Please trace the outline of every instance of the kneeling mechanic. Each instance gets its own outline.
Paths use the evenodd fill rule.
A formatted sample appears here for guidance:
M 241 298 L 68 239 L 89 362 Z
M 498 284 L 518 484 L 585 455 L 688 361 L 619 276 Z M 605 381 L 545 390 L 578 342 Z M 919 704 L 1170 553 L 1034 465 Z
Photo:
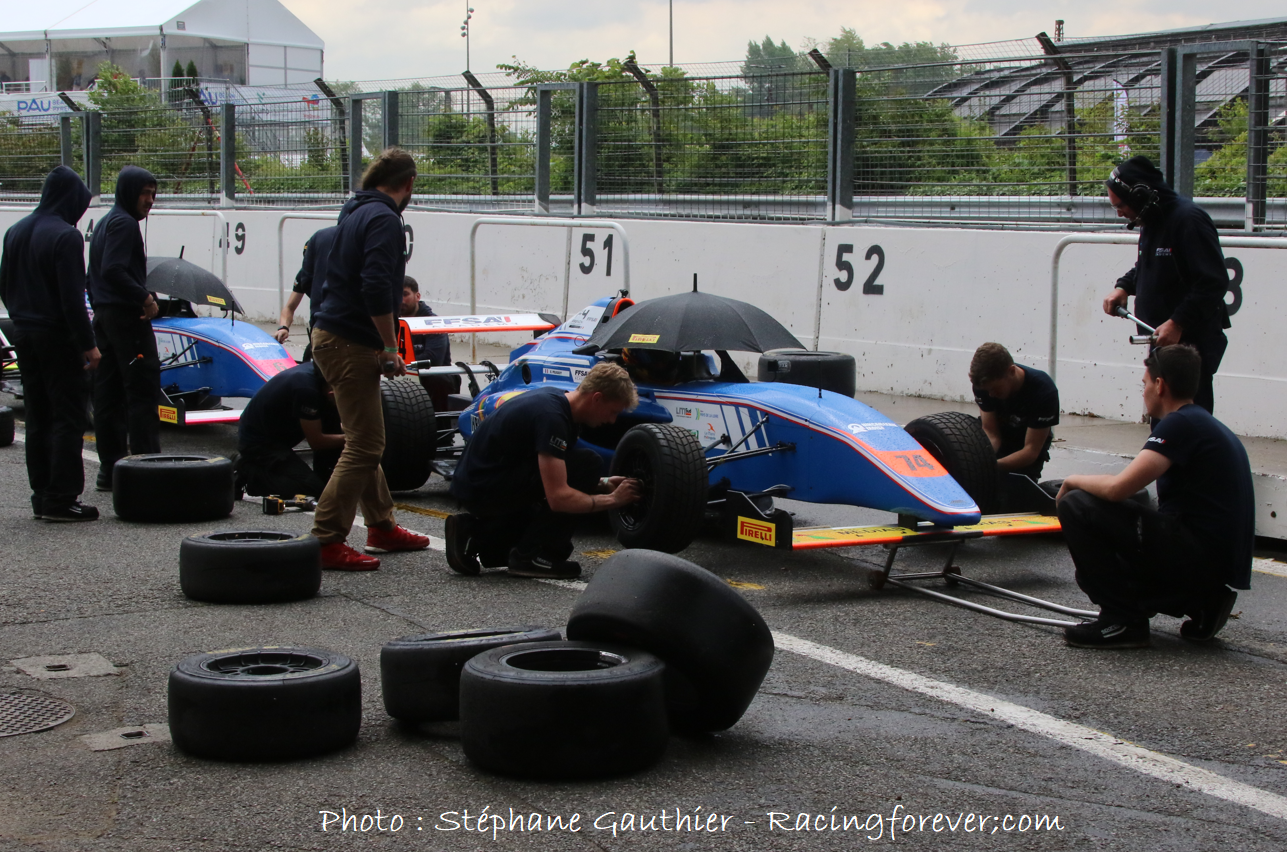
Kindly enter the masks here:
M 275 375 L 252 398 L 239 421 L 238 452 L 236 482 L 238 489 L 254 496 L 274 495 L 288 497 L 300 494 L 320 497 L 345 443 L 331 390 L 312 362 L 305 362 Z M 302 441 L 307 441 L 315 456 L 312 469 L 293 450 Z
M 556 388 L 536 388 L 504 401 L 477 427 L 457 466 L 450 490 L 467 510 L 446 519 L 446 553 L 449 566 L 459 574 L 478 575 L 481 566 L 494 567 L 506 565 L 515 576 L 569 579 L 580 575 L 580 564 L 569 560 L 577 515 L 623 507 L 640 499 L 639 481 L 622 477 L 601 478 L 602 456 L 588 448 L 574 449 L 579 426 L 592 427 L 613 423 L 620 413 L 638 404 L 637 391 L 623 367 L 602 362 L 594 367 L 576 389 L 567 393 Z

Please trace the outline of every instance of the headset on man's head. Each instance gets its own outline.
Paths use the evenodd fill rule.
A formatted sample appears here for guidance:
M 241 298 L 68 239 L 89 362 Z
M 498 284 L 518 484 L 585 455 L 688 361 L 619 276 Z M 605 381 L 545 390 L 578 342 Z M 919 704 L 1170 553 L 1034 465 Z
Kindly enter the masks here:
M 1144 183 L 1128 184 L 1120 178 L 1119 168 L 1115 168 L 1105 182 L 1106 186 L 1110 189 L 1135 212 L 1135 217 L 1128 222 L 1128 229 L 1133 229 L 1141 220 L 1145 214 L 1160 202 L 1160 194 L 1156 189 Z

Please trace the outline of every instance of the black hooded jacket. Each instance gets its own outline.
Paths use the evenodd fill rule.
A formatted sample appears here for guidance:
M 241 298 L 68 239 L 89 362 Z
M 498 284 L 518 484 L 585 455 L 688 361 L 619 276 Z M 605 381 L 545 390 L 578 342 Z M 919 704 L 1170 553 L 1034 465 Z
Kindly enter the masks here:
M 79 352 L 88 352 L 95 345 L 85 304 L 85 282 L 84 240 L 76 226 L 90 204 L 91 193 L 75 172 L 64 166 L 57 166 L 45 179 L 40 203 L 32 214 L 15 223 L 5 234 L 0 262 L 0 294 L 18 330 L 47 330 L 66 335 Z
M 1157 193 L 1157 203 L 1141 215 L 1142 226 L 1135 267 L 1119 279 L 1116 286 L 1135 297 L 1135 315 L 1154 328 L 1171 319 L 1183 328 L 1183 341 L 1200 345 L 1221 335 L 1222 330 L 1230 326 L 1225 298 L 1229 280 L 1216 229 L 1209 215 L 1190 200 L 1177 195 L 1166 183 L 1161 174 L 1145 158 L 1133 158 L 1117 169 L 1124 181 L 1132 185 L 1144 182 Z
M 146 287 L 146 253 L 139 225 L 138 201 L 143 188 L 157 185 L 155 177 L 147 170 L 134 166 L 126 166 L 119 175 L 116 186 L 114 206 L 98 223 L 92 234 L 89 257 L 89 291 L 91 304 L 96 308 L 106 305 L 117 305 L 141 308 L 150 293 Z
M 322 291 L 327 275 L 327 261 L 332 247 L 337 226 L 330 226 L 317 231 L 306 241 L 301 268 L 296 277 L 292 291 L 310 297 L 310 315 L 314 314 L 321 303 L 323 296 Z
M 398 315 L 405 271 L 405 241 L 402 219 L 392 198 L 379 190 L 363 190 L 356 193 L 341 210 L 327 264 L 321 302 L 311 307 L 314 326 L 353 342 L 381 350 L 384 344 L 371 318 L 388 314 Z

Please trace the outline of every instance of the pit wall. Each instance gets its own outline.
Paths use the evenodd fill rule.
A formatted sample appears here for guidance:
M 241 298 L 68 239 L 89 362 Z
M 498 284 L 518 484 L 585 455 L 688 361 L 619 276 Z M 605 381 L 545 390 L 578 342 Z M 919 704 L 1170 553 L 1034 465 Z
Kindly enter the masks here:
M 968 365 L 973 350 L 990 339 L 1005 344 L 1020 362 L 1049 371 L 1051 260 L 1057 243 L 1067 233 L 845 225 L 756 224 L 618 219 L 628 238 L 631 294 L 637 300 L 690 290 L 695 274 L 700 290 L 752 302 L 779 319 L 810 347 L 848 352 L 857 358 L 859 390 L 960 400 L 969 398 Z M 1058 381 L 1064 411 L 1122 420 L 1139 420 L 1143 347 L 1129 345 L 1130 323 L 1103 315 L 1100 302 L 1134 260 L 1134 245 L 1076 245 L 1066 248 L 1061 263 L 1058 303 Z M 620 234 L 606 247 L 610 229 L 522 227 L 487 224 L 477 231 L 477 312 L 538 311 L 564 314 L 565 303 L 571 312 L 624 286 L 625 258 Z M 227 209 L 217 214 L 167 211 L 146 221 L 148 254 L 183 256 L 221 275 L 223 263 L 222 232 L 228 232 L 227 282 L 253 320 L 274 320 L 290 287 L 305 239 L 328 221 L 290 217 L 319 215 L 314 211 Z M 1238 434 L 1287 438 L 1287 348 L 1271 330 L 1287 313 L 1287 250 L 1234 248 L 1225 252 L 1241 266 L 1240 297 L 1216 387 L 1217 415 Z M 405 215 L 410 253 L 407 272 L 420 282 L 423 298 L 441 314 L 464 314 L 470 311 L 470 230 L 478 215 L 411 211 Z M 5 229 L 28 210 L 0 207 L 0 229 Z M 87 231 L 106 209 L 92 208 L 80 224 Z

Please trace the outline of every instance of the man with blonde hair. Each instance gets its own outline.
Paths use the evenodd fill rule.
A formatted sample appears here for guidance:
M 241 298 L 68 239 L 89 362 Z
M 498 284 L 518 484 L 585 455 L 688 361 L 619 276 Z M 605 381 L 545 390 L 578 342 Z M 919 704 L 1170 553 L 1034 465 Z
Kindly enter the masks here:
M 621 412 L 637 405 L 638 394 L 627 372 L 617 364 L 598 363 L 575 390 L 566 392 L 554 387 L 536 388 L 499 403 L 477 428 L 459 461 L 450 490 L 467 510 L 446 519 L 446 553 L 449 566 L 459 574 L 477 575 L 481 564 L 490 567 L 505 566 L 515 576 L 570 579 L 580 576 L 580 564 L 569 560 L 576 515 L 619 508 L 640 499 L 639 481 L 622 477 L 602 477 L 603 458 L 591 448 L 575 448 L 579 426 L 594 427 L 613 423 Z

